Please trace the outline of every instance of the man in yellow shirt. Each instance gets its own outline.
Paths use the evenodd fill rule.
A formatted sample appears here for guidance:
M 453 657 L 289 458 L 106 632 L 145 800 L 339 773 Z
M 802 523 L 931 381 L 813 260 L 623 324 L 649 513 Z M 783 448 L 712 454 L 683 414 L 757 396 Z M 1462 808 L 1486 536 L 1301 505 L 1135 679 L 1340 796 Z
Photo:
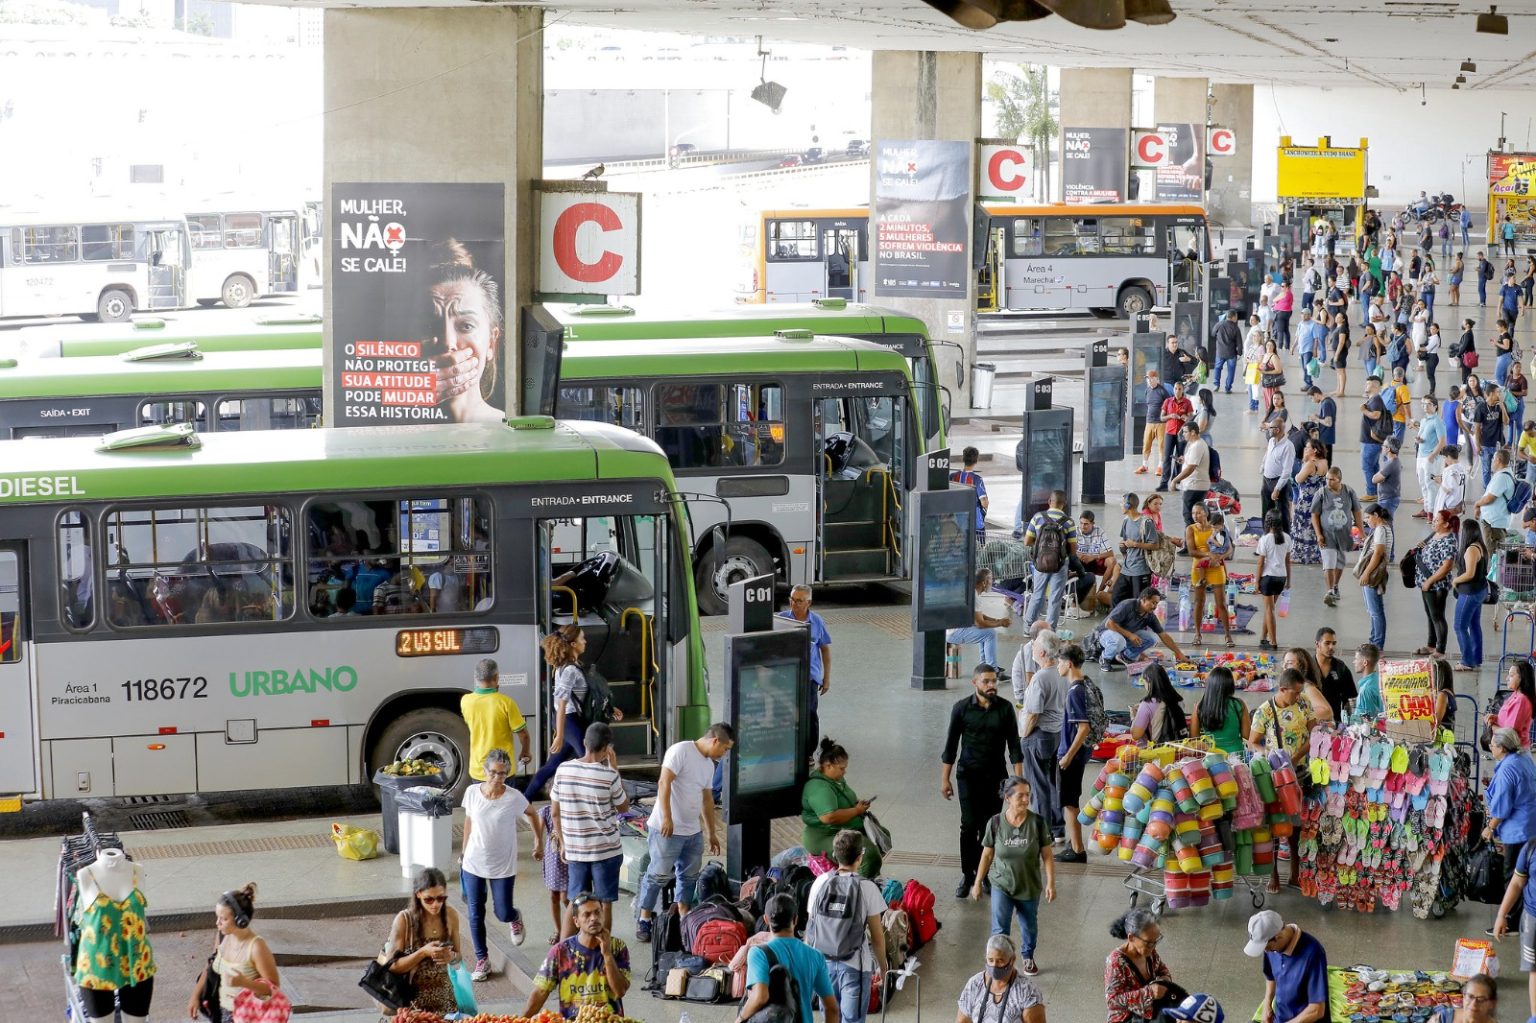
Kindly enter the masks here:
M 495 659 L 484 658 L 477 663 L 474 671 L 476 687 L 473 693 L 461 698 L 461 714 L 469 726 L 471 751 L 468 769 L 471 777 L 479 781 L 485 781 L 484 760 L 490 749 L 510 750 L 515 736 L 519 745 L 519 763 L 531 761 L 530 740 L 525 721 L 515 701 L 499 691 L 499 670 Z
M 1518 451 L 1524 466 L 1524 474 L 1526 479 L 1536 485 L 1536 421 L 1526 422 L 1518 440 Z

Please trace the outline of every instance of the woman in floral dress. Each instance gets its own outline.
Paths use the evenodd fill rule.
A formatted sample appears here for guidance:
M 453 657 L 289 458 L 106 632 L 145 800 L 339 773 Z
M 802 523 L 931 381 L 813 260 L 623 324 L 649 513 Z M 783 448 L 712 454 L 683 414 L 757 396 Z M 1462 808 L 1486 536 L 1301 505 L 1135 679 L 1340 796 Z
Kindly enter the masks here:
M 1293 509 L 1290 533 L 1293 544 L 1291 554 L 1293 564 L 1319 564 L 1321 560 L 1320 547 L 1312 526 L 1311 509 L 1316 494 L 1325 486 L 1328 467 L 1323 446 L 1319 440 L 1307 440 L 1301 466 L 1296 477 L 1297 488 Z

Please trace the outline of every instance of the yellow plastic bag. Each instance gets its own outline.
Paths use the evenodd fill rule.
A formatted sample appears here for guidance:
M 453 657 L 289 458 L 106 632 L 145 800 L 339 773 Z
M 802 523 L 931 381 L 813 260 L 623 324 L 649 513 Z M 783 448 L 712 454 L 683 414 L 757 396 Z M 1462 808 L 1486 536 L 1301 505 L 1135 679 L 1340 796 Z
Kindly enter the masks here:
M 381 836 L 373 830 L 340 823 L 332 823 L 332 837 L 339 855 L 343 858 L 356 861 L 362 861 L 376 858 L 382 841 Z
M 1256 362 L 1248 362 L 1245 367 L 1244 382 L 1250 385 L 1259 385 L 1261 374 L 1260 363 Z

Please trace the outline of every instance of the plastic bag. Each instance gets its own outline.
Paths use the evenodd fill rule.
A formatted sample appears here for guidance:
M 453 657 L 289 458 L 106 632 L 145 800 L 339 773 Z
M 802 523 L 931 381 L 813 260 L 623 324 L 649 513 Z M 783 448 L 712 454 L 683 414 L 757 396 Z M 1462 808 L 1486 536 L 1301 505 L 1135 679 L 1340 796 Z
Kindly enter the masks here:
M 478 1007 L 473 988 L 472 976 L 466 964 L 461 960 L 450 967 L 449 974 L 457 1006 L 460 1013 L 471 1016 L 478 1014 Z
M 452 816 L 453 805 L 448 794 L 439 788 L 427 786 L 414 786 L 401 790 L 396 797 L 398 810 L 408 813 L 431 818 L 438 818 Z
M 332 823 L 332 838 L 338 853 L 342 858 L 357 861 L 363 861 L 377 857 L 382 840 L 381 836 L 373 830 L 340 823 Z

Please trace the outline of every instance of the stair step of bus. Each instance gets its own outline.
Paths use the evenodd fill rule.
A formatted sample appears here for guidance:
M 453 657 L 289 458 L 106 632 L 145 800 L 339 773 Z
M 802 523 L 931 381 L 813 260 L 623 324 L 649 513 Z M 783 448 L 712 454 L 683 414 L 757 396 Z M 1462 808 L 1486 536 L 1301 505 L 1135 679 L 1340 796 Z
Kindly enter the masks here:
M 883 540 L 885 532 L 883 522 L 865 520 L 854 522 L 825 523 L 823 534 L 823 545 L 829 552 L 851 550 L 863 548 L 878 547 Z
M 823 579 L 830 582 L 847 579 L 852 576 L 886 575 L 890 552 L 882 546 L 841 550 L 825 550 L 823 558 Z

